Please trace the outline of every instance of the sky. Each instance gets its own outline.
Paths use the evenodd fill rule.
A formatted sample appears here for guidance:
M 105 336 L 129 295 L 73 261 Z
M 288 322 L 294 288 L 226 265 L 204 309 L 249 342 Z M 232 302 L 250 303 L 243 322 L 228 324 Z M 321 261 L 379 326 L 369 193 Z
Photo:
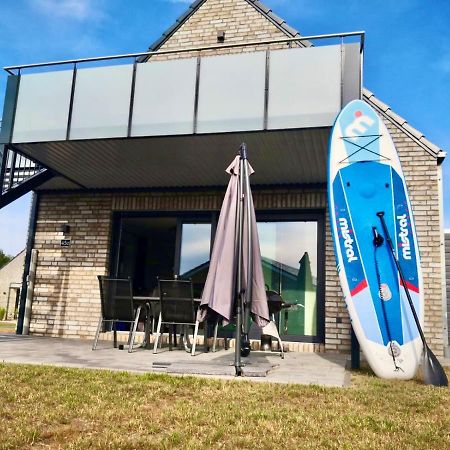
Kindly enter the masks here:
M 373 0 L 364 2 L 360 0 L 262 0 L 266 5 L 304 35 L 313 35 L 364 30 L 367 34 L 364 61 L 364 85 L 380 99 L 442 149 L 450 152 L 450 116 L 446 109 L 450 102 L 450 2 L 446 0 Z M 164 32 L 189 5 L 191 0 L 0 0 L 0 67 L 4 66 L 143 51 Z M 25 247 L 31 196 L 27 195 L 0 211 L 0 249 L 13 256 Z M 444 186 L 445 227 L 450 229 L 450 154 L 443 167 Z M 6 72 L 0 72 L 0 103 L 2 106 L 6 81 Z

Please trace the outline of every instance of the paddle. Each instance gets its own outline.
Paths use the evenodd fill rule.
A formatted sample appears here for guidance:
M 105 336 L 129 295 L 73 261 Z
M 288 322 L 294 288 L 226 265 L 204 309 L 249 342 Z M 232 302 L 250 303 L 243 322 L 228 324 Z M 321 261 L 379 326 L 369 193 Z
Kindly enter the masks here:
M 378 212 L 377 215 L 381 222 L 385 235 L 387 241 L 388 241 L 392 256 L 396 266 L 403 286 L 417 327 L 423 344 L 423 359 L 422 366 L 423 364 L 424 383 L 428 385 L 441 386 L 448 386 L 448 379 L 442 367 L 437 358 L 428 346 L 421 326 L 417 314 L 404 278 L 403 272 L 398 261 L 384 218 L 384 212 Z

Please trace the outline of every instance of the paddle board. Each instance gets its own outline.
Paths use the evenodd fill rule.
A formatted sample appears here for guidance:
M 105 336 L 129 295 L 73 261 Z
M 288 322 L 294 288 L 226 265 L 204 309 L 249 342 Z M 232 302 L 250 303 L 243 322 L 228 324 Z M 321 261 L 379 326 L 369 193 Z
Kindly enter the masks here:
M 411 379 L 415 374 L 419 364 L 423 346 L 387 240 L 377 213 L 382 212 L 410 293 L 422 326 L 424 313 L 423 287 L 417 239 L 411 206 L 400 161 L 392 139 L 385 125 L 372 107 L 360 100 L 353 100 L 338 115 L 331 133 L 329 148 L 328 175 L 329 210 L 338 273 L 352 325 L 366 359 L 377 376 L 384 378 Z

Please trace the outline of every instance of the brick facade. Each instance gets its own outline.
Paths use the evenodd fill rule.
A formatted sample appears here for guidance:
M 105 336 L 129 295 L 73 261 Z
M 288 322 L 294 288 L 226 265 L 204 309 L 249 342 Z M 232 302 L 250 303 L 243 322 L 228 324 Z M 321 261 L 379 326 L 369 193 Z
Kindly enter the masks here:
M 446 288 L 447 310 L 447 320 L 448 340 L 450 344 L 450 230 L 446 230 L 445 235 L 445 254 L 446 276 Z
M 80 193 L 69 194 L 41 193 L 34 247 L 39 250 L 38 264 L 31 327 L 32 333 L 89 338 L 93 336 L 100 311 L 98 287 L 96 275 L 106 273 L 109 259 L 112 218 L 114 211 L 182 211 L 219 210 L 224 192 L 142 193 L 117 194 L 107 193 L 88 194 Z M 425 332 L 434 351 L 439 355 L 443 354 L 442 324 L 442 310 L 438 170 L 436 158 L 428 153 L 391 121 L 385 121 L 398 149 L 411 195 L 421 252 L 426 302 Z M 286 37 L 282 32 L 244 0 L 207 0 L 173 35 L 161 48 L 164 49 L 216 44 L 217 30 L 226 30 L 226 43 L 261 39 Z M 327 351 L 350 351 L 350 323 L 336 272 L 333 247 L 326 209 L 326 192 L 321 190 L 275 189 L 255 192 L 255 208 L 260 209 L 321 209 L 326 213 L 325 268 L 325 347 Z M 60 248 L 62 234 L 59 230 L 62 223 L 71 224 L 71 247 Z
M 284 32 L 279 29 L 248 3 L 242 0 L 207 0 L 160 48 L 160 50 L 175 50 L 183 48 L 217 45 L 217 31 L 225 31 L 225 43 L 229 44 L 274 39 L 280 39 L 288 37 Z M 216 54 L 239 53 L 245 51 L 263 50 L 267 48 L 279 48 L 280 45 L 264 46 L 224 49 L 202 52 L 202 56 Z M 189 53 L 165 55 L 153 57 L 150 60 L 172 59 L 195 56 L 199 53 Z

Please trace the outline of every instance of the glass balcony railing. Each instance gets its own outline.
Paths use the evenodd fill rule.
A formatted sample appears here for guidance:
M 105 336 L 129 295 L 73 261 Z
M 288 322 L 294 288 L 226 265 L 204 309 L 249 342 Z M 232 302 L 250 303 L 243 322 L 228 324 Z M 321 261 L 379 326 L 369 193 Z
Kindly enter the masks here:
M 210 47 L 87 59 L 5 68 L 10 74 L 3 119 L 8 123 L 8 130 L 3 130 L 1 142 L 18 144 L 57 141 L 181 135 L 327 127 L 331 126 L 337 114 L 345 104 L 361 95 L 361 73 L 364 32 L 305 37 L 300 40 L 322 43 L 332 39 L 333 44 L 304 47 L 298 45 L 299 38 L 229 45 L 231 51 L 235 47 L 257 47 L 257 51 L 247 51 L 235 54 L 208 56 L 215 48 Z M 199 55 L 179 59 L 161 60 L 152 56 L 184 53 Z M 111 66 L 85 67 L 96 63 L 103 64 L 110 59 Z M 149 63 L 137 63 L 141 56 L 149 56 Z M 131 64 L 116 64 L 128 59 L 133 60 Z M 272 49 L 275 44 L 291 48 Z

